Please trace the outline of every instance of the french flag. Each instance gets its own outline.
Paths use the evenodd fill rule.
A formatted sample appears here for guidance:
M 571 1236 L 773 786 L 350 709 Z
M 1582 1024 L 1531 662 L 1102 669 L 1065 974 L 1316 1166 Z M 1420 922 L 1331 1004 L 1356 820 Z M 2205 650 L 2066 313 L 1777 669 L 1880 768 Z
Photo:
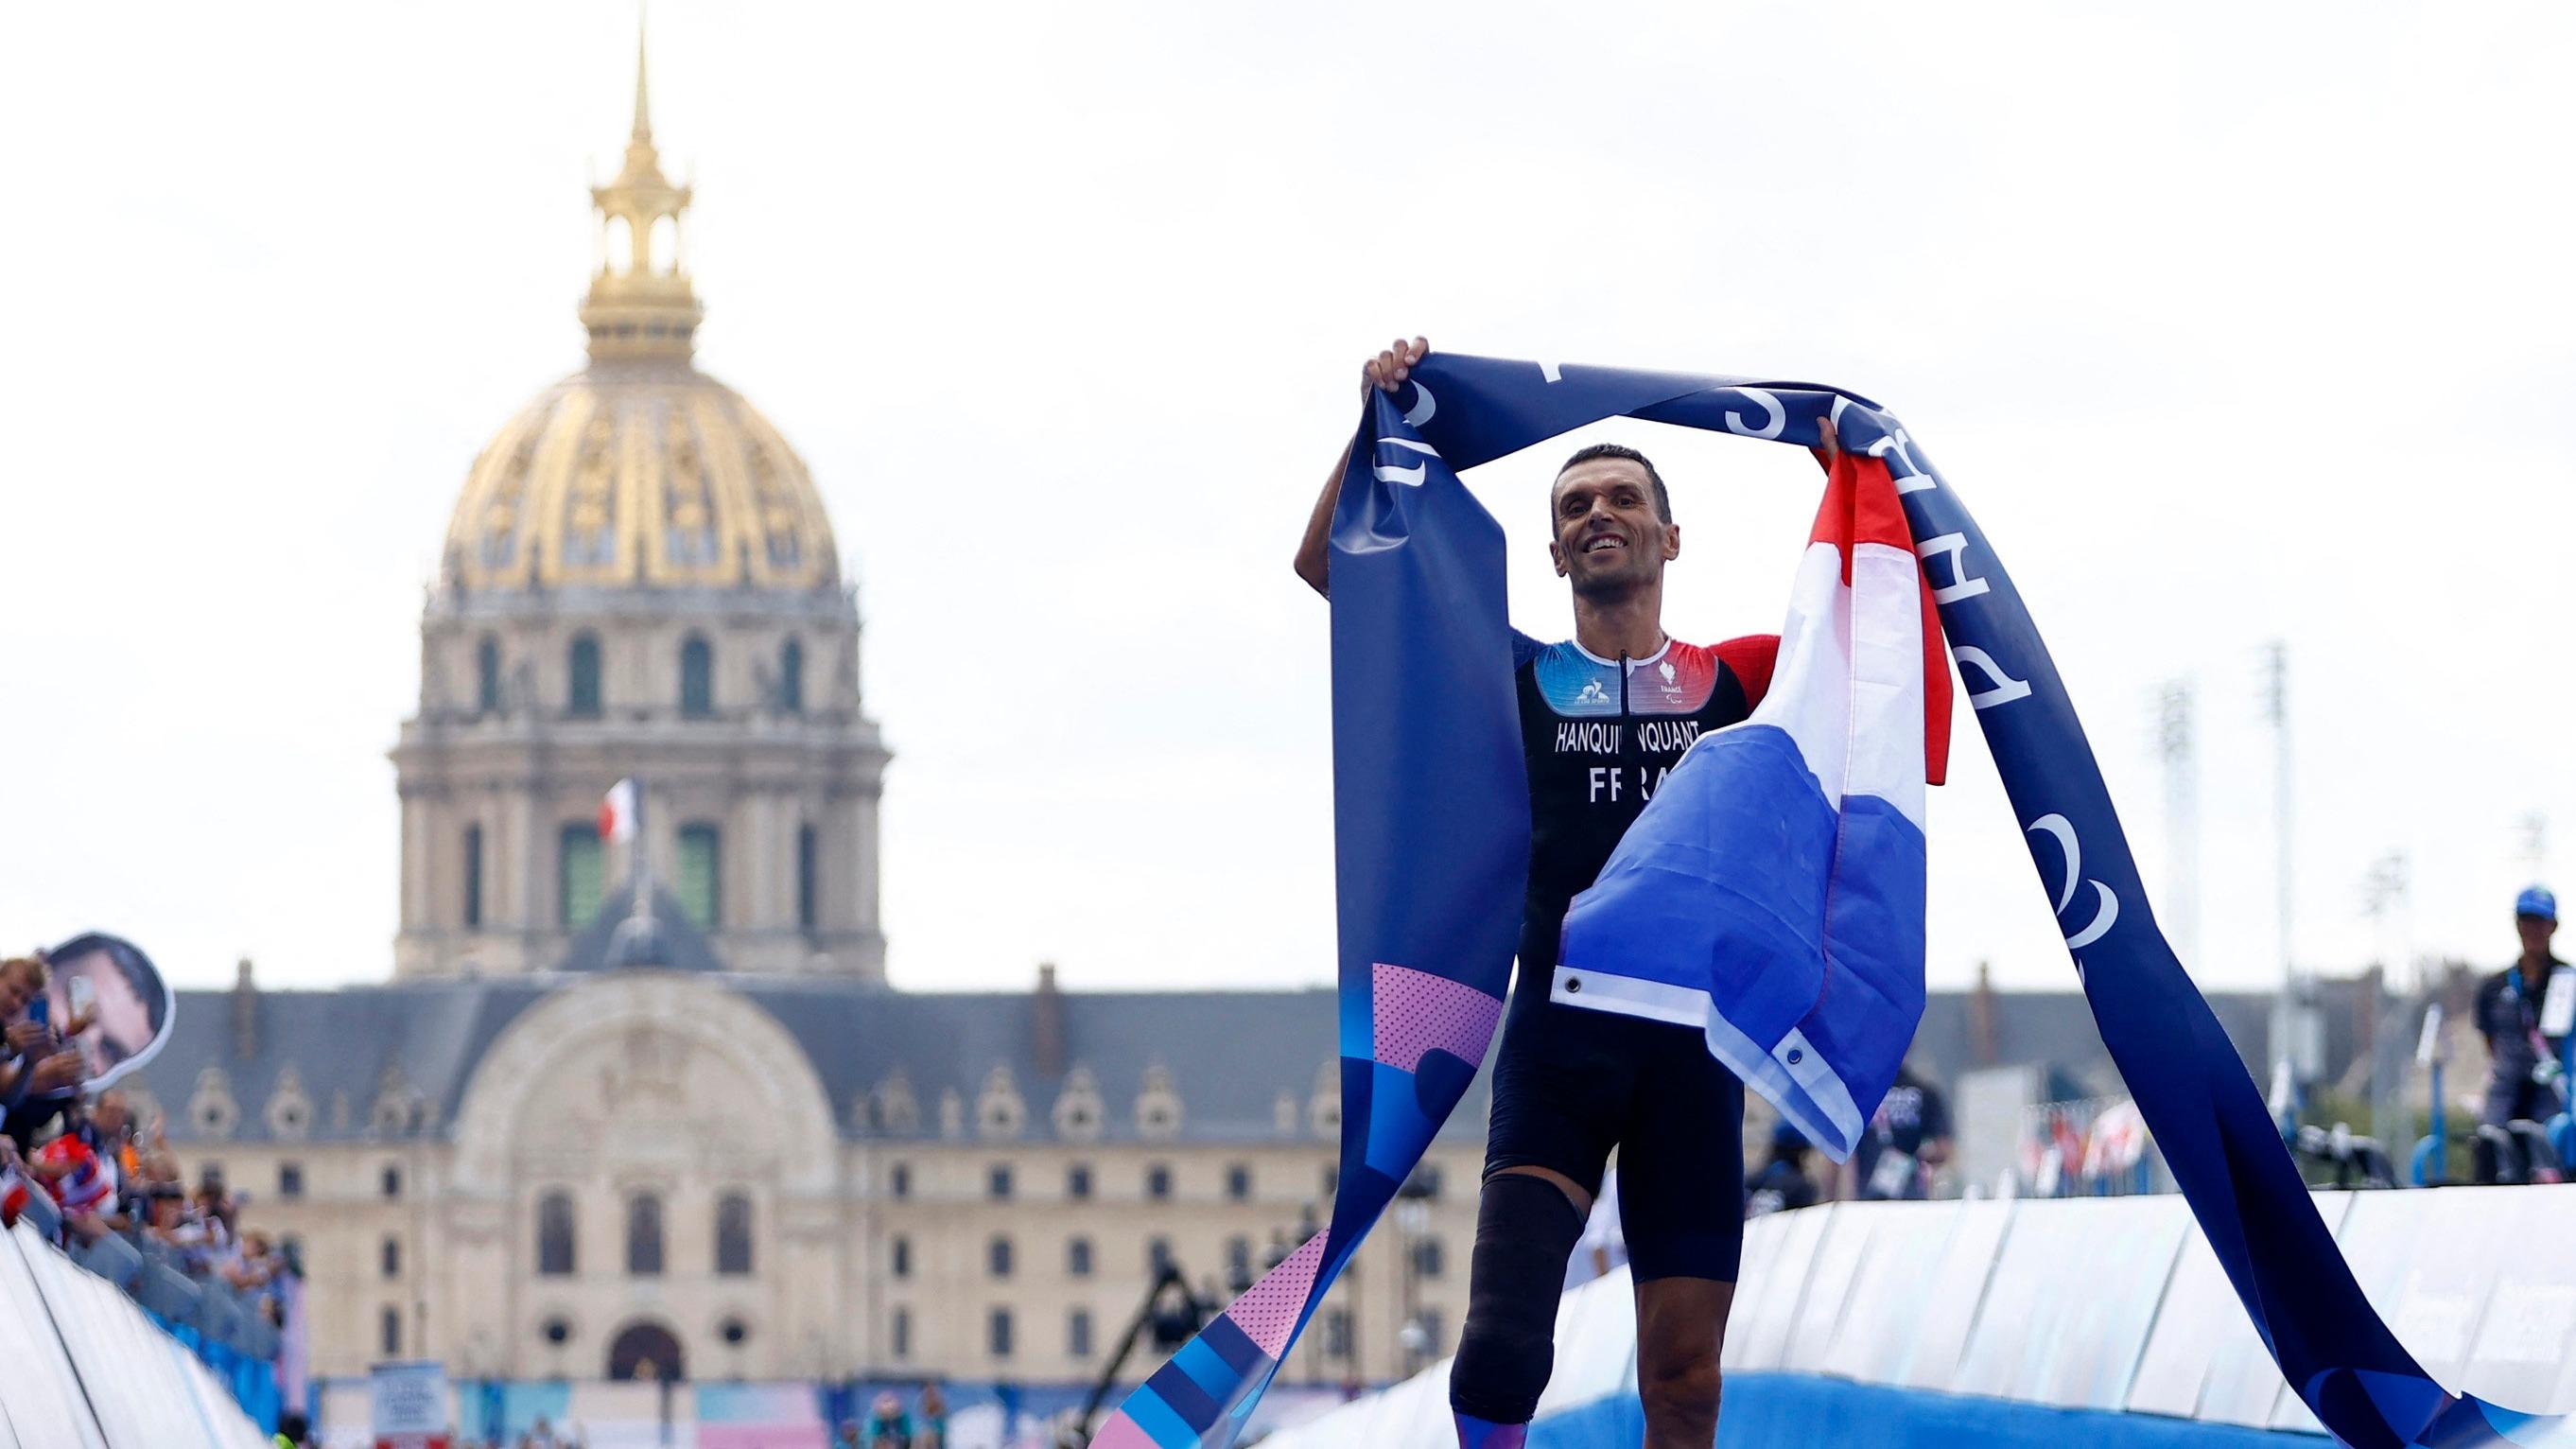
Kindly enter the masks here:
M 640 813 L 639 791 L 635 780 L 630 777 L 619 780 L 607 793 L 601 803 L 598 818 L 599 833 L 603 840 L 613 843 L 624 843 L 632 840 L 637 832 Z
M 1924 1008 L 1925 788 L 1945 773 L 1951 683 L 1939 625 L 1894 483 L 1883 461 L 1834 450 L 1827 457 L 1827 492 L 1799 570 L 1770 688 L 1746 721 L 1702 737 L 1664 780 L 1589 889 L 1574 899 L 1565 921 L 1552 1001 L 1701 1027 L 1712 1054 L 1838 1162 L 1848 1157 L 1897 1074 Z

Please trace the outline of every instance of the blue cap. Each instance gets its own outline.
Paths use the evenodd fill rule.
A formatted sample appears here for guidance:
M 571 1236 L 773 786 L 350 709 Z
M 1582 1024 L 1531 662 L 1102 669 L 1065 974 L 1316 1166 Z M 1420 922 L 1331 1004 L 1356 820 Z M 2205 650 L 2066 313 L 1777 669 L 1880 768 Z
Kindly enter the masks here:
M 2514 912 L 2518 916 L 2532 916 L 2555 922 L 2559 917 L 2554 893 L 2543 887 L 2535 885 L 2526 888 L 2517 895 Z

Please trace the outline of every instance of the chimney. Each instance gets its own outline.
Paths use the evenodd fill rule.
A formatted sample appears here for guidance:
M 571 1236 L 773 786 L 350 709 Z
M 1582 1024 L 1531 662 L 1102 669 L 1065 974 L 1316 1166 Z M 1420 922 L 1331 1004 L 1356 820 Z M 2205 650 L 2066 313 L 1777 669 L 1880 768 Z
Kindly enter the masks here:
M 236 1059 L 248 1061 L 257 1057 L 259 1050 L 257 993 L 252 959 L 245 957 L 238 960 L 236 982 L 233 990 L 232 1013 Z
M 1041 1080 L 1061 1079 L 1066 1070 L 1066 1034 L 1063 999 L 1057 985 L 1055 964 L 1048 962 L 1039 964 L 1037 983 L 1032 1002 L 1032 1050 L 1035 1072 Z
M 1980 961 L 1976 983 L 1969 1005 L 1972 1060 L 1980 1068 L 1996 1066 L 1998 1054 L 1997 1027 L 1997 1004 L 1991 980 L 1991 963 Z

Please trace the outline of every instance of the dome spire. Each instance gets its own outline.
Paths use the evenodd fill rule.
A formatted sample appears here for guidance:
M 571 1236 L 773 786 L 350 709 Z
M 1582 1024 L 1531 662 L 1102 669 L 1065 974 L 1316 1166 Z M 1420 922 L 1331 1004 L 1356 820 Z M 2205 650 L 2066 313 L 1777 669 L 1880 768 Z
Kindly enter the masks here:
M 634 113 L 631 137 L 633 141 L 649 144 L 651 139 L 646 60 L 646 27 L 644 14 L 639 6 L 639 19 Z
M 681 259 L 684 218 L 692 199 L 691 187 L 673 185 L 662 172 L 651 135 L 644 21 L 639 11 L 634 117 L 621 169 L 608 185 L 591 188 L 602 234 L 602 261 L 578 314 L 588 334 L 592 361 L 655 359 L 687 361 L 693 350 L 694 331 L 704 314 Z

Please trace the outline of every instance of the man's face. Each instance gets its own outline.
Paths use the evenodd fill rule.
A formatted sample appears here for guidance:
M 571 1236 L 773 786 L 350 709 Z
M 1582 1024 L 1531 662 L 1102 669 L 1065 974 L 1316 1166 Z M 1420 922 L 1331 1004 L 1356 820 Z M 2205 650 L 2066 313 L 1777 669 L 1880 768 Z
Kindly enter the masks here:
M 1652 487 L 1644 466 L 1630 459 L 1606 457 L 1586 460 L 1558 476 L 1551 493 L 1554 534 L 1549 552 L 1559 575 L 1568 578 L 1576 594 L 1619 594 L 1658 582 L 1665 563 L 1679 554 L 1679 529 L 1658 514 Z
M 127 1124 L 127 1103 L 121 1092 L 111 1091 L 101 1096 L 92 1111 L 92 1120 L 97 1128 L 110 1135 L 122 1134 Z
M 2546 955 L 2558 922 L 2547 917 L 2525 914 L 2516 916 L 2517 930 L 2524 953 L 2535 956 Z
M 16 1021 L 24 1013 L 35 994 L 32 974 L 23 970 L 0 971 L 0 1022 Z

